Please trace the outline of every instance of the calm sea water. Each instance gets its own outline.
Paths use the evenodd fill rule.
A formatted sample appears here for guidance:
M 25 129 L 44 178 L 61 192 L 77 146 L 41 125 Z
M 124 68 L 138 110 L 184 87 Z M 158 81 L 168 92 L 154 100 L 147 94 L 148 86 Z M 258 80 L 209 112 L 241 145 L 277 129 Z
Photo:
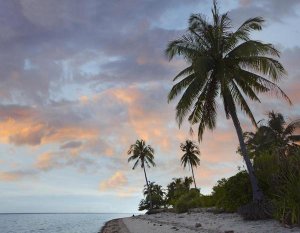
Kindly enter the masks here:
M 0 214 L 0 232 L 3 233 L 95 233 L 99 232 L 99 231 L 106 221 L 116 218 L 127 217 L 131 216 L 133 214 Z

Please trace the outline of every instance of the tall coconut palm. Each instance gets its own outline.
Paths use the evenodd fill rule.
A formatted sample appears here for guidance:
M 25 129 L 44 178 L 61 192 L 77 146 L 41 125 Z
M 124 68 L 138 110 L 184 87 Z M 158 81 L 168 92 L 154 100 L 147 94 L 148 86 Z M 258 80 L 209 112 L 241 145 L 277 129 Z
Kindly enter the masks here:
M 156 165 L 154 161 L 154 150 L 150 145 L 146 145 L 145 141 L 141 139 L 142 140 L 137 140 L 136 143 L 131 145 L 127 153 L 129 155 L 133 154 L 128 158 L 128 162 L 135 160 L 135 161 L 134 165 L 132 169 L 135 169 L 139 164 L 140 162 L 142 168 L 144 172 L 145 179 L 148 190 L 150 191 L 149 184 L 145 168 L 145 164 L 149 169 L 151 164 L 151 166 L 156 166 Z M 149 192 L 150 204 L 150 209 L 152 209 L 152 203 L 151 192 Z
M 184 168 L 188 165 L 190 166 L 192 173 L 193 180 L 195 187 L 196 190 L 197 188 L 196 183 L 194 175 L 193 167 L 195 167 L 196 168 L 199 164 L 200 166 L 200 160 L 198 156 L 200 155 L 200 151 L 198 147 L 194 142 L 190 140 L 186 140 L 185 143 L 181 143 L 180 147 L 184 154 L 181 158 L 181 164 L 182 164 Z
M 188 67 L 184 69 L 175 77 L 173 81 L 178 81 L 172 88 L 168 96 L 168 101 L 174 100 L 180 93 L 183 93 L 176 107 L 176 117 L 179 127 L 187 116 L 191 125 L 198 124 L 198 139 L 200 141 L 206 128 L 211 130 L 216 127 L 217 105 L 218 96 L 222 100 L 227 120 L 231 118 L 235 127 L 239 141 L 242 154 L 246 164 L 252 186 L 253 194 L 253 199 L 256 203 L 263 199 L 263 194 L 258 185 L 251 162 L 249 158 L 243 138 L 243 132 L 237 114 L 238 108 L 248 116 L 255 126 L 256 122 L 248 104 L 246 99 L 261 102 L 257 94 L 271 92 L 281 95 L 290 103 L 290 101 L 286 94 L 277 86 L 277 82 L 286 74 L 284 67 L 275 58 L 280 56 L 279 52 L 273 45 L 250 39 L 250 31 L 261 31 L 264 20 L 260 17 L 251 18 L 245 21 L 238 29 L 234 31 L 228 14 L 219 14 L 216 1 L 214 1 L 212 11 L 212 20 L 210 23 L 202 14 L 191 14 L 189 21 L 189 26 L 185 35 L 180 38 L 169 43 L 165 52 L 171 61 L 177 55 L 182 56 L 188 64 Z

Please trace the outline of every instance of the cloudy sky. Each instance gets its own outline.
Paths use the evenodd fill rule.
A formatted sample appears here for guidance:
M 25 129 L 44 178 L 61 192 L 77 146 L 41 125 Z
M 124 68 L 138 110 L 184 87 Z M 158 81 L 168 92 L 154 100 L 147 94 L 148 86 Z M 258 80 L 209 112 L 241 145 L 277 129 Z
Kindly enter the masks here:
M 194 12 L 210 15 L 211 0 L 116 0 L 112 1 L 98 0 L 11 0 L 0 2 L 0 177 L 0 212 L 136 212 L 144 182 L 144 177 L 141 169 L 131 170 L 132 164 L 127 163 L 127 148 L 141 137 L 154 147 L 157 167 L 148 170 L 149 180 L 155 181 L 164 186 L 174 177 L 190 175 L 190 171 L 181 169 L 179 161 L 181 155 L 179 143 L 190 137 L 187 124 L 178 130 L 175 120 L 174 103 L 167 104 L 167 95 L 172 85 L 172 78 L 186 65 L 180 58 L 169 62 L 164 55 L 166 44 L 184 33 L 189 15 Z M 280 85 L 295 103 L 290 108 L 285 102 L 269 96 L 264 96 L 262 105 L 251 105 L 257 120 L 264 118 L 268 110 L 281 111 L 291 120 L 300 115 L 300 31 L 300 0 L 219 0 L 222 13 L 229 10 L 234 26 L 238 25 L 249 17 L 262 16 L 267 20 L 263 31 L 253 34 L 253 38 L 273 43 L 281 52 L 281 60 L 288 72 L 288 76 Z M 241 157 L 236 154 L 237 138 L 231 121 L 226 120 L 220 106 L 217 129 L 213 133 L 207 132 L 201 145 L 201 165 L 196 172 L 196 179 L 202 193 L 210 193 L 212 187 L 219 178 L 232 176 L 243 163 Z M 245 129 L 252 130 L 250 122 L 240 113 L 241 120 Z

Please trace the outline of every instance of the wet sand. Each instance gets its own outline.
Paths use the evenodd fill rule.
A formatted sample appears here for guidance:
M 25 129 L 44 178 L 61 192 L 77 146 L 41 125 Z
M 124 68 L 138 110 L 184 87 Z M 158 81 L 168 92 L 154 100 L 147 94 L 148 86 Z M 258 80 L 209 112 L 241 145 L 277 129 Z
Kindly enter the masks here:
M 123 219 L 114 219 L 105 223 L 105 224 L 99 232 L 100 233 L 130 233 L 127 228 L 123 221 Z

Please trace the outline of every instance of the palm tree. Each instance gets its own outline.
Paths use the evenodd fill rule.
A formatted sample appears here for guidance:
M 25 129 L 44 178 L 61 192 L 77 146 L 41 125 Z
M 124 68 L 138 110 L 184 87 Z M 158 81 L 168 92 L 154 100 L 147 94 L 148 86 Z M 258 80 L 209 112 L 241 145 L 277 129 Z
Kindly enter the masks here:
M 198 140 L 200 141 L 206 128 L 211 130 L 216 127 L 217 105 L 217 100 L 219 96 L 222 101 L 227 119 L 231 118 L 235 127 L 239 141 L 242 154 L 247 167 L 252 187 L 254 203 L 257 203 L 263 199 L 263 194 L 258 185 L 251 162 L 249 158 L 243 138 L 243 132 L 237 114 L 237 109 L 240 108 L 251 120 L 254 125 L 257 125 L 246 99 L 247 98 L 253 101 L 261 102 L 257 94 L 262 93 L 271 92 L 282 95 L 289 103 L 291 103 L 286 94 L 277 86 L 277 82 L 286 74 L 284 67 L 273 57 L 279 57 L 280 53 L 273 45 L 250 39 L 250 31 L 261 31 L 264 20 L 260 17 L 251 18 L 245 21 L 238 29 L 234 31 L 229 17 L 227 13 L 220 15 L 217 6 L 217 2 L 214 0 L 213 4 L 212 13 L 213 18 L 211 24 L 202 14 L 192 14 L 189 19 L 189 26 L 186 34 L 180 38 L 169 43 L 166 50 L 166 54 L 171 61 L 176 55 L 182 56 L 188 64 L 188 67 L 184 69 L 175 77 L 173 81 L 180 80 L 172 88 L 168 96 L 168 102 L 174 100 L 176 96 L 183 92 L 183 93 L 176 107 L 176 118 L 180 126 L 188 114 L 188 120 L 191 125 L 198 124 Z
M 154 182 L 150 182 L 149 185 L 149 189 L 145 184 L 145 187 L 143 191 L 143 195 L 145 196 L 145 199 L 142 199 L 139 205 L 139 210 L 144 210 L 149 209 L 150 201 L 150 194 L 152 198 L 151 200 L 153 206 L 151 207 L 154 209 L 158 209 L 166 205 L 165 197 L 165 193 L 166 194 L 161 185 L 157 184 Z
M 200 159 L 197 157 L 200 155 L 200 151 L 198 147 L 194 142 L 190 140 L 186 140 L 185 143 L 181 143 L 180 147 L 184 154 L 181 158 L 181 163 L 185 169 L 186 165 L 190 165 L 192 171 L 192 175 L 195 187 L 196 190 L 197 188 L 196 183 L 194 175 L 193 168 L 194 167 L 196 168 L 199 164 L 200 166 Z
M 253 157 L 260 154 L 263 151 L 275 149 L 278 154 L 285 157 L 289 155 L 291 151 L 292 152 L 299 149 L 300 146 L 295 143 L 300 141 L 300 135 L 295 135 L 295 130 L 300 128 L 300 119 L 293 121 L 288 124 L 281 113 L 276 113 L 272 111 L 268 113 L 268 120 L 266 124 L 264 124 L 260 120 L 260 125 L 255 133 L 251 132 L 245 132 L 244 135 L 246 145 L 250 155 Z
M 128 162 L 133 161 L 131 160 L 136 160 L 132 169 L 135 169 L 138 165 L 140 162 L 142 168 L 144 172 L 146 184 L 148 188 L 148 190 L 150 190 L 146 172 L 145 167 L 146 164 L 149 169 L 150 165 L 155 166 L 156 166 L 155 162 L 154 161 L 154 149 L 149 145 L 146 146 L 145 140 L 141 139 L 142 140 L 137 140 L 136 143 L 131 145 L 127 153 L 129 155 L 133 155 L 128 158 Z M 150 204 L 150 209 L 152 209 L 152 203 L 151 192 L 149 192 Z
M 171 184 L 170 182 L 167 186 L 167 195 L 166 193 L 167 202 L 172 205 L 173 205 L 175 200 L 176 200 L 182 195 L 189 192 L 191 184 L 193 183 L 193 181 L 192 177 L 186 177 L 182 178 L 173 178 Z

